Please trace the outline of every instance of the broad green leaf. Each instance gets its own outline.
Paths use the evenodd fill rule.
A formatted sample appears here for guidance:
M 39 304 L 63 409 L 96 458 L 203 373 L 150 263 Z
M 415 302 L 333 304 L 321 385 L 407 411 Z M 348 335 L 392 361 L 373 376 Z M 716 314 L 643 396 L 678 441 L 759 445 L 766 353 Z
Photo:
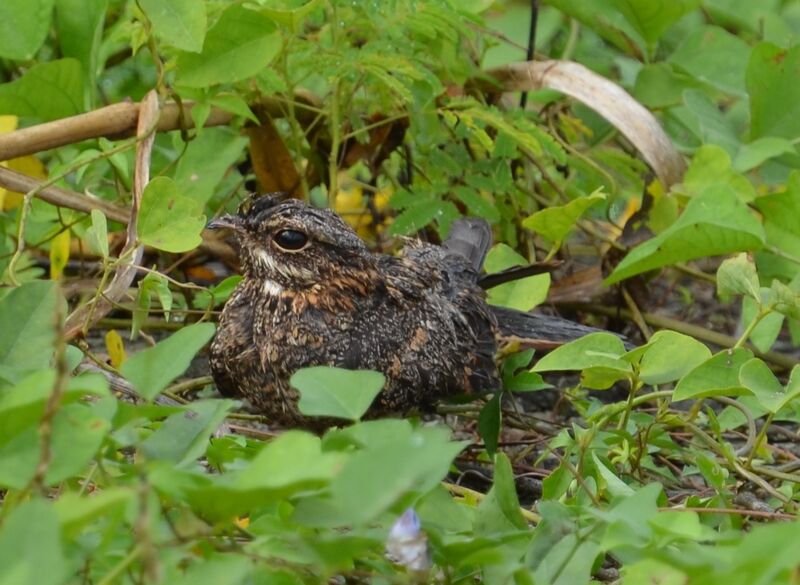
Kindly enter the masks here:
M 86 91 L 91 105 L 95 89 L 96 75 L 98 68 L 98 57 L 108 0 L 56 0 L 55 11 L 59 45 L 63 56 L 77 59 L 81 64 L 84 76 Z
M 547 239 L 559 245 L 575 227 L 578 220 L 588 209 L 606 199 L 605 194 L 595 193 L 587 196 L 578 198 L 562 206 L 554 206 L 546 208 L 535 213 L 523 221 L 522 225 Z
M 34 499 L 21 503 L 8 514 L 0 528 L 0 585 L 60 585 L 67 582 L 70 577 L 70 568 L 62 547 L 58 518 L 50 502 L 40 499 Z
M 687 399 L 718 395 L 737 395 L 742 393 L 743 389 L 739 379 L 739 372 L 743 364 L 753 357 L 752 351 L 741 348 L 723 350 L 693 369 L 678 382 L 673 393 L 672 400 L 679 401 Z
M 453 191 L 455 195 L 468 209 L 471 215 L 482 217 L 494 225 L 501 220 L 500 213 L 492 201 L 482 196 L 476 189 L 462 185 L 454 188 Z
M 750 334 L 749 340 L 760 352 L 766 352 L 770 350 L 779 336 L 784 320 L 784 316 L 780 311 L 776 310 L 768 313 L 762 317 Z M 761 304 L 749 297 L 742 298 L 741 325 L 746 327 L 756 318 L 762 306 L 772 306 L 773 289 L 761 288 Z
M 242 155 L 249 140 L 237 131 L 230 128 L 208 128 L 189 142 L 183 155 L 179 160 L 175 172 L 174 179 L 179 192 L 204 207 L 215 193 L 217 187 L 225 175 Z M 178 143 L 178 148 L 183 148 L 183 143 Z
M 617 336 L 610 333 L 600 332 L 590 334 L 559 347 L 538 361 L 531 371 L 535 372 L 552 371 L 569 371 L 600 367 L 615 370 L 621 372 L 631 372 L 631 365 L 621 358 L 626 353 L 623 341 Z
M 692 196 L 698 196 L 704 193 L 708 188 L 724 184 L 732 188 L 742 201 L 749 202 L 756 198 L 756 193 L 752 183 L 744 176 L 733 170 L 730 155 L 721 147 L 714 145 L 705 145 L 697 150 L 683 178 L 682 190 Z
M 210 437 L 237 403 L 230 400 L 202 400 L 193 402 L 186 406 L 183 411 L 170 415 L 156 431 L 141 443 L 140 448 L 142 453 L 150 459 L 157 459 L 171 462 L 180 467 L 193 463 L 204 454 Z
M 55 340 L 57 303 L 63 303 L 55 283 L 51 281 L 32 281 L 13 289 L 0 300 L 0 364 L 22 372 L 48 367 L 53 354 L 53 345 Z
M 499 451 L 495 457 L 494 478 L 492 487 L 478 508 L 475 520 L 475 534 L 488 536 L 516 529 L 521 530 L 527 528 L 527 524 L 521 512 L 514 479 L 514 471 L 508 458 L 505 453 Z
M 800 224 L 794 219 L 800 216 L 800 172 L 794 171 L 790 175 L 786 183 L 786 190 L 781 192 L 773 193 L 756 198 L 753 203 L 763 217 L 764 227 L 768 243 L 779 248 L 788 255 L 795 255 L 800 248 Z M 765 258 L 775 258 L 773 272 L 779 272 L 781 277 L 791 276 L 797 274 L 797 265 L 786 259 L 776 257 L 770 252 L 764 251 L 759 253 L 757 258 L 760 269 Z
M 639 31 L 634 27 L 616 6 L 617 0 L 549 0 L 548 4 L 557 8 L 561 11 L 577 20 L 617 47 L 621 51 L 643 60 L 646 53 L 646 42 Z M 597 17 L 602 14 L 602 18 Z
M 237 488 L 247 490 L 266 489 L 277 490 L 295 487 L 320 485 L 331 479 L 341 464 L 342 456 L 335 452 L 323 452 L 320 439 L 306 432 L 293 430 L 284 433 L 269 443 L 250 463 L 239 475 L 235 482 Z
M 454 457 L 465 447 L 466 443 L 450 441 L 450 430 L 439 427 L 425 427 L 416 430 L 406 438 L 400 438 L 396 441 L 360 451 L 347 461 L 331 485 L 334 508 L 339 512 L 343 524 L 348 523 L 358 524 L 371 521 L 409 492 L 425 493 L 439 483 L 446 474 Z
M 169 320 L 170 313 L 173 301 L 172 292 L 170 291 L 168 282 L 164 276 L 155 272 L 149 272 L 139 283 L 135 309 L 134 309 L 131 327 L 131 339 L 135 339 L 138 335 L 142 326 L 149 314 L 153 297 L 157 298 L 164 312 L 164 319 Z
M 739 375 L 742 386 L 748 389 L 756 398 L 760 404 L 770 412 L 774 414 L 800 394 L 800 377 L 797 366 L 793 369 L 787 387 L 783 387 L 763 360 L 754 357 L 742 365 Z
M 494 287 L 488 291 L 488 302 L 493 305 L 507 307 L 523 311 L 528 311 L 546 300 L 550 284 L 550 274 L 542 274 L 521 279 Z M 516 266 L 523 266 L 528 264 L 527 260 L 506 244 L 500 243 L 490 249 L 485 262 L 485 268 L 488 273 L 498 272 Z
M 772 282 L 772 293 L 775 304 L 775 310 L 786 316 L 793 320 L 800 320 L 800 293 L 797 291 L 800 286 L 800 277 L 795 277 L 788 286 L 776 280 Z M 790 320 L 790 328 L 792 322 Z
M 170 575 L 164 580 L 172 585 L 239 585 L 243 583 L 254 583 L 253 579 L 250 575 L 254 570 L 256 565 L 245 555 L 234 555 L 222 552 L 209 558 L 199 557 L 192 560 L 188 567 L 181 567 L 181 573 L 174 575 Z M 283 585 L 283 581 L 272 578 L 267 578 L 262 582 Z M 258 573 L 259 577 L 269 577 L 260 569 Z
M 765 136 L 756 139 L 749 143 L 740 145 L 733 162 L 733 168 L 736 172 L 745 173 L 759 166 L 763 163 L 773 158 L 786 154 L 795 154 L 796 150 L 792 142 L 784 138 L 769 136 Z
M 20 60 L 31 59 L 43 44 L 46 38 L 51 22 L 52 16 L 53 0 L 3 0 L 0 4 L 0 58 Z
M 202 240 L 200 235 L 206 224 L 206 217 L 202 213 L 203 205 L 183 194 L 172 180 L 166 177 L 156 177 L 145 188 L 142 199 L 137 228 L 138 235 L 141 242 L 152 247 L 170 252 L 183 252 L 195 248 Z
M 692 369 L 711 358 L 711 352 L 704 344 L 686 335 L 674 331 L 664 330 L 656 332 L 646 346 L 638 359 L 639 365 L 639 379 L 647 384 L 657 385 L 675 381 L 679 379 Z M 622 358 L 627 359 L 631 352 Z
M 54 508 L 57 514 L 61 530 L 68 538 L 73 538 L 88 524 L 101 517 L 108 517 L 113 511 L 122 509 L 131 502 L 135 501 L 136 493 L 133 489 L 126 487 L 114 487 L 96 491 L 90 496 L 82 496 L 75 492 L 62 493 L 54 503 Z
M 208 32 L 201 53 L 182 52 L 178 58 L 177 67 L 178 73 L 177 84 L 192 87 L 198 87 L 238 81 L 255 75 L 269 64 L 281 49 L 282 39 L 272 19 L 256 11 L 246 9 L 239 5 L 235 4 L 226 9 L 220 18 Z
M 641 273 L 668 265 L 697 258 L 734 252 L 760 249 L 764 244 L 764 229 L 732 189 L 724 184 L 708 189 L 701 195 L 691 200 L 683 213 L 672 226 L 657 236 L 638 246 L 629 253 L 606 280 L 606 284 L 612 284 Z
M 592 451 L 592 460 L 597 470 L 599 476 L 598 479 L 599 486 L 612 497 L 617 498 L 630 496 L 634 494 L 634 490 L 626 484 L 610 469 L 602 462 L 595 451 Z
M 633 95 L 640 103 L 651 108 L 664 108 L 679 105 L 683 100 L 683 92 L 687 89 L 702 87 L 701 83 L 688 74 L 676 70 L 676 68 L 665 62 L 645 64 L 637 74 Z
M 183 328 L 157 344 L 133 355 L 122 365 L 121 372 L 134 386 L 139 394 L 150 401 L 187 369 L 193 357 L 214 335 L 215 327 L 213 323 L 197 323 Z
M 690 74 L 700 81 L 707 83 L 719 90 L 741 96 L 745 96 L 745 68 L 751 49 L 744 40 L 717 26 L 708 25 L 703 27 L 697 27 L 689 33 L 678 48 L 669 58 L 669 62 Z
M 759 302 L 761 301 L 759 280 L 755 265 L 747 254 L 743 253 L 723 261 L 717 271 L 717 293 L 720 297 L 725 298 L 735 295 L 747 296 Z
M 332 367 L 318 366 L 299 370 L 290 378 L 290 384 L 299 390 L 300 396 L 298 407 L 301 413 L 308 416 L 327 416 L 351 420 L 358 420 L 364 415 L 384 385 L 385 379 L 382 373 L 373 371 L 363 370 L 358 371 Z
M 211 294 L 200 294 L 194 298 L 194 307 L 200 309 L 207 309 L 213 300 L 213 306 L 218 306 L 225 302 L 232 294 L 242 279 L 242 275 L 233 275 L 226 278 L 218 284 L 208 289 Z
M 650 49 L 654 48 L 666 30 L 684 15 L 694 9 L 700 4 L 700 0 L 614 0 L 613 4 L 625 17 L 630 24 L 647 42 Z
M 490 457 L 494 456 L 497 449 L 502 420 L 501 402 L 502 396 L 502 392 L 498 392 L 482 407 L 478 421 L 478 431 L 484 442 L 486 451 Z
M 93 250 L 104 258 L 108 258 L 109 254 L 108 233 L 106 216 L 100 210 L 94 209 L 91 212 L 91 217 L 92 223 L 91 227 L 86 230 L 86 238 Z
M 725 149 L 730 157 L 734 157 L 740 148 L 740 143 L 734 123 L 721 111 L 716 103 L 708 95 L 705 91 L 698 89 L 688 89 L 683 92 L 682 98 L 689 114 L 694 118 L 691 126 L 693 131 L 703 144 L 713 144 Z M 688 117 L 683 121 L 689 121 Z
M 319 0 L 309 0 L 298 3 L 289 4 L 294 9 L 281 9 L 270 6 L 270 2 L 262 2 L 260 3 L 269 5 L 263 9 L 263 12 L 277 23 L 288 28 L 294 32 L 297 32 L 304 21 L 311 13 L 316 8 L 320 5 Z
M 147 15 L 157 36 L 167 43 L 179 49 L 196 53 L 201 51 L 206 30 L 206 9 L 204 0 L 139 0 L 140 5 Z
M 0 112 L 47 121 L 71 116 L 83 112 L 83 76 L 80 62 L 74 59 L 68 58 L 38 64 L 31 67 L 18 79 L 0 85 Z
M 753 48 L 747 71 L 747 87 L 750 98 L 751 122 L 751 137 L 776 136 L 794 140 L 800 132 L 800 86 L 797 72 L 800 67 L 800 45 L 787 50 L 770 43 L 763 42 Z
M 92 408 L 77 403 L 61 407 L 55 416 L 51 440 L 52 460 L 48 467 L 45 477 L 45 482 L 49 485 L 55 485 L 83 471 L 94 457 L 102 444 L 110 428 L 110 422 L 97 415 Z

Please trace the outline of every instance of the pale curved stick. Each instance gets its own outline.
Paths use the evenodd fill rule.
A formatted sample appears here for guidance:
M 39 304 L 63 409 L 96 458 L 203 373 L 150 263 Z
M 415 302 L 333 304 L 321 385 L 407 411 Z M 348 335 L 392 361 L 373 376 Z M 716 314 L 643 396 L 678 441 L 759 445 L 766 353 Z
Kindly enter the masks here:
M 517 62 L 493 69 L 487 72 L 498 81 L 503 91 L 509 92 L 554 89 L 581 102 L 601 115 L 623 134 L 637 149 L 667 189 L 672 185 L 681 181 L 686 168 L 684 160 L 651 112 L 638 102 L 620 86 L 577 63 L 569 61 L 541 61 Z
M 150 160 L 160 113 L 160 106 L 157 91 L 151 90 L 142 101 L 137 122 L 137 141 L 131 212 L 127 227 L 127 239 L 119 257 L 128 259 L 118 266 L 111 282 L 102 295 L 75 310 L 68 318 L 65 329 L 65 335 L 68 340 L 85 331 L 94 323 L 107 314 L 112 308 L 112 303 L 119 301 L 127 292 L 134 278 L 143 253 L 143 247 L 138 241 L 137 228 L 138 214 L 144 189 L 150 179 Z

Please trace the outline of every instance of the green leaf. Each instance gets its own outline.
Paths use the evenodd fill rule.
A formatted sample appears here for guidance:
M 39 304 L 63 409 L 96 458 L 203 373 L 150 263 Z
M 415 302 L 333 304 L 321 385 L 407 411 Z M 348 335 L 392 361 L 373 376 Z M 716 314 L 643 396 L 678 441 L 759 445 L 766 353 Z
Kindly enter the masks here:
M 759 278 L 754 263 L 745 252 L 723 261 L 718 269 L 716 277 L 717 281 L 717 294 L 724 299 L 733 295 L 741 295 L 750 297 L 760 303 L 761 299 Z
M 383 373 L 365 370 L 358 371 L 332 367 L 319 366 L 298 370 L 291 378 L 289 383 L 300 391 L 298 407 L 301 413 L 308 416 L 327 416 L 351 420 L 358 420 L 364 415 L 385 384 Z
M 771 159 L 787 154 L 793 154 L 797 152 L 791 141 L 783 138 L 771 136 L 766 136 L 758 138 L 751 142 L 746 144 L 741 144 L 733 162 L 733 169 L 740 173 L 745 173 L 759 166 L 763 163 Z
M 739 251 L 757 250 L 763 247 L 765 237 L 763 227 L 731 188 L 725 185 L 719 185 L 708 189 L 701 195 L 691 200 L 684 212 L 674 224 L 657 236 L 638 246 L 629 253 L 606 280 L 606 284 L 612 284 L 641 273 L 668 265 L 706 256 L 719 255 Z
M 206 224 L 206 217 L 202 213 L 203 205 L 182 194 L 176 184 L 168 177 L 156 177 L 145 188 L 142 199 L 137 228 L 139 238 L 142 243 L 167 252 L 183 252 L 195 248 L 203 240 L 200 235 Z
M 131 339 L 135 339 L 140 331 L 142 325 L 149 314 L 153 295 L 157 297 L 161 306 L 164 311 L 164 319 L 169 320 L 170 313 L 173 301 L 172 293 L 169 288 L 168 282 L 164 276 L 159 273 L 153 272 L 149 272 L 139 283 L 138 291 L 136 299 L 136 306 L 134 310 L 131 328 Z
M 711 358 L 711 352 L 704 344 L 686 335 L 668 330 L 663 330 L 655 333 L 644 349 L 639 362 L 639 379 L 647 384 L 656 385 L 674 382 L 702 363 Z M 627 355 L 622 358 L 627 360 Z
M 69 566 L 63 552 L 57 514 L 50 502 L 40 499 L 34 499 L 20 504 L 10 512 L 0 528 L 0 585 L 60 585 L 68 581 L 70 574 Z
M 95 252 L 99 254 L 104 258 L 109 258 L 109 250 L 107 224 L 106 216 L 100 210 L 94 209 L 91 212 L 92 225 L 86 231 L 86 239 Z
M 549 0 L 548 4 L 557 8 L 561 11 L 577 20 L 617 47 L 621 52 L 643 58 L 646 51 L 646 43 L 639 32 L 629 21 L 616 6 L 617 0 Z M 597 17 L 602 14 L 602 18 Z
M 731 158 L 737 153 L 740 147 L 740 143 L 734 123 L 721 111 L 716 103 L 709 97 L 705 91 L 698 89 L 688 89 L 683 92 L 682 98 L 689 114 L 693 115 L 695 128 L 691 128 L 703 144 L 714 144 L 724 148 Z
M 98 68 L 98 56 L 107 7 L 109 0 L 56 0 L 56 26 L 61 53 L 65 57 L 76 58 L 81 64 L 84 76 L 86 90 L 91 99 L 95 90 L 96 75 Z
M 537 362 L 531 370 L 535 372 L 552 371 L 566 371 L 581 370 L 598 367 L 610 369 L 626 373 L 632 371 L 630 364 L 622 359 L 625 352 L 624 343 L 618 336 L 604 332 L 590 334 L 557 348 Z
M 523 227 L 531 230 L 551 241 L 559 245 L 575 227 L 578 220 L 590 208 L 606 199 L 605 195 L 598 193 L 594 193 L 587 196 L 578 198 L 562 206 L 549 207 L 539 211 L 530 216 L 522 222 Z
M 484 443 L 487 454 L 492 458 L 497 450 L 499 435 L 502 423 L 501 401 L 502 393 L 498 392 L 485 404 L 481 410 L 478 421 L 478 431 Z
M 320 439 L 306 432 L 292 430 L 284 433 L 266 445 L 240 474 L 235 483 L 236 488 L 250 490 L 263 489 L 278 490 L 297 487 L 319 485 L 331 479 L 341 464 L 342 456 L 334 452 L 322 452 Z
M 69 58 L 37 64 L 28 69 L 22 77 L 8 83 L 0 84 L 0 111 L 6 114 L 35 118 L 44 121 L 48 121 L 75 115 L 83 111 L 83 97 L 84 85 L 80 62 Z
M 210 437 L 237 403 L 230 400 L 202 400 L 193 402 L 185 407 L 183 411 L 170 415 L 156 431 L 141 443 L 140 451 L 150 459 L 157 459 L 172 462 L 177 467 L 182 467 L 193 463 L 204 454 Z
M 420 198 L 414 204 L 407 207 L 395 218 L 388 230 L 388 235 L 407 235 L 419 231 L 443 213 L 443 203 L 441 200 L 432 198 Z
M 52 16 L 53 0 L 3 0 L 0 4 L 0 58 L 20 60 L 31 59 L 43 44 L 49 30 Z
M 139 0 L 139 4 L 147 15 L 157 36 L 167 43 L 179 49 L 196 53 L 201 51 L 206 31 L 206 9 L 204 0 Z
M 767 241 L 789 255 L 795 255 L 800 248 L 800 224 L 794 219 L 800 216 L 800 172 L 793 170 L 786 183 L 786 190 L 778 193 L 773 193 L 756 198 L 753 203 L 757 210 L 762 214 Z M 779 264 L 775 270 L 780 272 L 780 276 L 797 274 L 797 268 L 795 264 L 785 259 L 777 258 Z M 764 257 L 772 257 L 773 254 L 765 251 L 758 254 L 759 268 Z
M 747 71 L 747 87 L 750 98 L 751 122 L 751 135 L 753 139 L 763 136 L 775 136 L 794 140 L 800 132 L 800 86 L 797 82 L 797 72 L 800 67 L 800 45 L 787 50 L 770 43 L 763 42 L 753 48 Z
M 493 305 L 512 308 L 522 311 L 528 311 L 546 300 L 550 284 L 550 274 L 541 274 L 506 283 L 493 288 L 488 291 L 488 302 Z M 488 273 L 498 272 L 516 266 L 523 266 L 529 263 L 519 254 L 506 244 L 500 243 L 490 249 L 485 262 L 485 268 Z
M 795 375 L 800 371 L 796 365 L 792 370 L 787 387 L 783 387 L 763 360 L 754 358 L 746 362 L 741 368 L 739 375 L 740 383 L 754 395 L 760 404 L 770 412 L 774 414 L 800 394 L 800 375 Z
M 693 10 L 700 4 L 700 0 L 614 0 L 614 5 L 632 26 L 647 42 L 650 48 L 654 48 L 666 30 L 684 15 Z
M 744 176 L 733 170 L 730 155 L 721 147 L 714 145 L 705 145 L 697 150 L 683 178 L 683 188 L 688 195 L 697 196 L 703 194 L 708 188 L 724 184 L 730 186 L 737 194 L 742 201 L 749 202 L 757 197 L 752 183 Z
M 693 369 L 678 382 L 673 393 L 672 400 L 679 401 L 687 399 L 718 395 L 737 395 L 742 393 L 743 389 L 739 379 L 739 372 L 744 363 L 751 359 L 753 355 L 751 351 L 741 348 L 727 350 L 723 350 Z
M 478 507 L 475 523 L 475 534 L 487 536 L 515 529 L 522 530 L 527 528 L 527 524 L 520 510 L 519 502 L 516 491 L 513 468 L 506 454 L 499 451 L 495 457 L 494 477 L 493 486 Z
M 65 303 L 59 294 L 57 284 L 51 281 L 32 281 L 13 289 L 6 295 L 0 299 L 0 336 L 0 366 L 6 366 L 20 372 L 29 371 L 47 367 L 52 359 L 55 336 L 57 303 Z
M 233 165 L 242 155 L 249 140 L 232 128 L 207 128 L 186 145 L 186 150 L 176 166 L 174 178 L 178 190 L 201 206 L 205 206 L 214 195 L 217 187 Z M 179 148 L 184 146 L 180 143 Z
M 53 425 L 53 434 L 51 439 L 52 459 L 45 476 L 45 482 L 49 485 L 55 485 L 83 471 L 98 452 L 111 426 L 109 421 L 97 415 L 92 408 L 79 404 L 71 404 L 60 408 L 55 417 Z
M 138 393 L 143 397 L 150 400 L 160 393 L 171 382 L 187 369 L 193 357 L 214 335 L 215 327 L 213 323 L 197 323 L 183 328 L 156 345 L 136 353 L 123 363 L 120 371 L 135 387 Z
M 719 90 L 741 96 L 745 95 L 745 68 L 751 49 L 744 40 L 717 26 L 708 25 L 696 28 L 689 33 L 678 48 L 669 58 L 669 62 L 690 74 L 700 81 L 707 83 Z
M 218 306 L 226 301 L 234 291 L 242 279 L 242 275 L 233 275 L 226 278 L 218 284 L 208 289 L 210 295 L 205 294 L 195 297 L 194 302 L 194 307 L 200 309 L 207 309 L 211 303 L 213 297 L 213 306 Z
M 439 427 L 422 427 L 405 436 L 401 436 L 392 442 L 369 447 L 355 454 L 347 461 L 331 484 L 332 508 L 334 515 L 327 521 L 331 524 L 360 524 L 372 521 L 409 492 L 424 493 L 435 487 L 445 476 L 454 457 L 467 445 L 463 442 L 450 442 L 450 430 Z M 381 423 L 391 421 L 375 421 Z
M 135 500 L 136 492 L 132 489 L 125 487 L 113 487 L 95 491 L 90 497 L 82 496 L 75 492 L 62 493 L 54 503 L 54 508 L 57 513 L 62 532 L 69 538 L 74 538 L 88 524 L 101 517 L 108 518 L 113 512 L 121 509 Z
M 784 315 L 776 309 L 765 314 L 750 333 L 748 340 L 761 352 L 766 352 L 770 350 L 780 334 L 784 320 Z M 763 307 L 772 305 L 773 289 L 761 288 L 761 303 L 749 297 L 744 297 L 742 300 L 741 323 L 745 328 L 756 318 Z
M 592 451 L 592 460 L 597 470 L 599 476 L 597 480 L 601 480 L 600 487 L 613 497 L 617 498 L 630 496 L 635 493 L 633 489 L 622 481 L 618 476 L 602 462 L 595 451 Z
M 195 558 L 188 568 L 183 569 L 179 573 L 164 580 L 172 585 L 239 585 L 243 583 L 253 583 L 254 581 L 250 575 L 254 571 L 255 565 L 244 555 L 233 555 L 226 553 L 220 553 L 210 558 Z M 266 578 L 262 582 L 283 585 L 284 581 L 274 577 L 269 578 L 267 573 L 259 571 L 258 575 Z M 285 582 L 288 585 L 294 582 Z
M 193 87 L 202 87 L 216 84 L 235 82 L 255 75 L 269 64 L 281 49 L 282 41 L 281 36 L 272 19 L 256 11 L 246 9 L 239 5 L 232 5 L 224 11 L 214 26 L 209 30 L 201 53 L 182 52 L 178 58 L 177 67 L 178 73 L 177 84 Z

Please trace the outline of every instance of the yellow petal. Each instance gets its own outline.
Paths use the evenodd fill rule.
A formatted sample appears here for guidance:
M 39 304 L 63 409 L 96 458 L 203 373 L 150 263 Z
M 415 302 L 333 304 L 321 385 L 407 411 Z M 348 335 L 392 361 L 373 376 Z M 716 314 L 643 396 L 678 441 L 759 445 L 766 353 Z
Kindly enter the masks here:
M 117 331 L 112 329 L 108 331 L 105 337 L 106 349 L 113 367 L 119 368 L 126 359 L 126 354 L 123 341 Z

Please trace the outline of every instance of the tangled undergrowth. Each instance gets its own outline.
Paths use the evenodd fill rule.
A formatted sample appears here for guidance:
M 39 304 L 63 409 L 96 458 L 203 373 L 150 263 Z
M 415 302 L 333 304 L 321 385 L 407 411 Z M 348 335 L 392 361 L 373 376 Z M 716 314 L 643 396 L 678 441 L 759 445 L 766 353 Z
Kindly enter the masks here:
M 0 8 L 0 299 L 0 583 L 558 583 L 792 583 L 798 581 L 800 380 L 795 375 L 800 328 L 800 178 L 798 168 L 800 2 L 785 0 L 743 4 L 734 0 L 551 0 L 545 4 L 504 1 L 420 1 L 4 0 Z M 501 352 L 503 388 L 475 403 L 441 403 L 434 418 L 361 421 L 382 381 L 369 372 L 313 371 L 295 379 L 304 412 L 343 420 L 321 437 L 300 430 L 281 430 L 214 392 L 203 356 L 220 309 L 238 281 L 235 252 L 203 227 L 209 218 L 232 210 L 252 191 L 279 191 L 337 209 L 375 250 L 392 252 L 406 235 L 439 242 L 457 217 L 477 214 L 492 223 L 496 241 L 486 264 L 490 274 L 535 261 L 558 260 L 557 270 L 492 288 L 490 303 L 582 321 L 601 330 L 564 344 L 546 328 L 538 339 L 507 340 Z

